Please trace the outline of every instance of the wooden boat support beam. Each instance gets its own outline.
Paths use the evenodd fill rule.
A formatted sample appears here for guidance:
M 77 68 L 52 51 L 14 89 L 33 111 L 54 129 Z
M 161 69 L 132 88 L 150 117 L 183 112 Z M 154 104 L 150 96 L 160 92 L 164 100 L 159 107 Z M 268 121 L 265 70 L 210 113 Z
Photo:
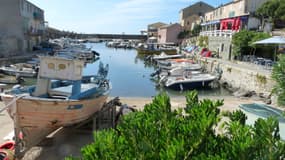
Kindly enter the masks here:
M 80 132 L 90 132 L 90 130 L 95 131 L 108 128 L 115 128 L 118 123 L 120 118 L 123 114 L 123 110 L 127 108 L 128 109 L 133 112 L 137 110 L 135 109 L 126 105 L 122 105 L 122 104 L 120 101 L 119 97 L 115 97 L 115 98 L 104 104 L 104 105 L 101 110 L 97 112 L 87 120 L 80 123 L 73 127 L 77 132 L 77 130 Z M 91 127 L 90 125 L 91 122 Z M 119 106 L 119 110 L 118 108 Z
M 90 133 L 90 131 L 96 131 L 108 128 L 115 128 L 119 121 L 121 116 L 123 116 L 123 115 L 126 109 L 128 113 L 137 111 L 134 107 L 130 107 L 126 104 L 122 105 L 120 101 L 119 97 L 115 97 L 115 98 L 104 104 L 100 111 L 97 112 L 92 116 L 90 118 L 75 125 L 70 126 L 66 126 L 76 132 L 81 133 Z M 23 157 L 27 150 L 23 151 L 21 151 L 21 147 L 22 148 L 24 144 L 21 143 L 23 143 L 19 138 L 21 137 L 16 136 L 15 139 L 16 143 L 15 152 L 15 158 L 21 159 Z M 41 141 L 38 145 L 44 145 L 48 142 L 48 145 L 52 145 L 52 138 L 46 138 Z M 19 129 L 15 128 L 15 135 L 21 135 L 21 131 Z

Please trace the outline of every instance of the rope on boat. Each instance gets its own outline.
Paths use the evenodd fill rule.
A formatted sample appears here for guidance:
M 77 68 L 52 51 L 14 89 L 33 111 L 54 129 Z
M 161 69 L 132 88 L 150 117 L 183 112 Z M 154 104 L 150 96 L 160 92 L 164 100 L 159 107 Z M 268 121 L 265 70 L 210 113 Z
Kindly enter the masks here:
M 25 94 L 21 95 L 19 97 L 15 98 L 11 101 L 3 108 L 0 110 L 0 114 L 1 113 L 11 106 L 13 104 L 19 99 L 27 95 Z

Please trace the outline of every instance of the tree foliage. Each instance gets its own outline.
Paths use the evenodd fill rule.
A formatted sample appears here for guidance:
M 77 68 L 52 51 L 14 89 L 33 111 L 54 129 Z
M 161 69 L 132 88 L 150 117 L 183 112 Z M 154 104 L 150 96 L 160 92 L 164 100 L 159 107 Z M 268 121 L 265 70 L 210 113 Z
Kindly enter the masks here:
M 198 41 L 198 46 L 202 47 L 203 48 L 208 48 L 208 42 L 209 44 L 208 40 L 208 36 L 199 36 Z
M 274 65 L 272 73 L 272 77 L 276 82 L 275 86 L 273 90 L 273 92 L 277 94 L 278 98 L 278 104 L 284 106 L 285 106 L 285 55 L 281 54 L 283 55 L 279 55 L 279 60 L 276 65 Z
M 182 39 L 187 38 L 188 35 L 189 37 L 189 31 L 183 30 L 185 31 L 181 31 L 178 35 L 177 37 L 178 39 Z
M 195 25 L 193 29 L 192 31 L 191 29 L 191 35 L 194 36 L 198 36 L 202 29 L 202 26 L 200 25 Z
M 265 2 L 259 9 L 258 7 L 256 14 L 264 18 L 270 18 L 271 21 L 274 22 L 277 20 L 285 20 L 285 0 L 272 0 Z
M 277 120 L 271 117 L 267 120 L 259 119 L 254 126 L 249 126 L 244 124 L 246 117 L 242 112 L 238 111 L 229 115 L 231 120 L 224 126 L 225 134 L 217 134 L 216 130 L 221 118 L 219 106 L 223 105 L 223 100 L 213 101 L 207 99 L 199 101 L 197 92 L 191 92 L 186 95 L 186 105 L 185 109 L 171 110 L 170 98 L 165 94 L 158 95 L 153 99 L 152 103 L 146 105 L 143 111 L 132 113 L 124 117 L 116 129 L 101 131 L 94 133 L 94 142 L 82 148 L 82 159 L 90 160 L 101 159 L 172 159 L 191 159 L 195 160 L 206 159 L 210 160 L 215 159 L 235 160 L 250 159 L 280 159 L 285 158 L 285 142 L 280 140 Z M 76 158 L 66 158 L 70 160 Z
M 239 32 L 234 34 L 232 38 L 233 50 L 233 54 L 236 56 L 244 55 L 245 54 L 249 54 L 250 49 L 254 47 L 253 42 L 270 37 L 270 35 L 266 33 L 260 32 L 250 31 L 246 30 L 242 30 Z

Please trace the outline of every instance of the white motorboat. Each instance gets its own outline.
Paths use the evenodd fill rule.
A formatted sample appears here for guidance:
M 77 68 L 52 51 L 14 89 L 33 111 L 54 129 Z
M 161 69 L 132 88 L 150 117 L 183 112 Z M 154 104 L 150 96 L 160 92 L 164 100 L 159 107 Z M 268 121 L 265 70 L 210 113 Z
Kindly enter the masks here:
M 164 82 L 164 86 L 176 90 L 182 90 L 199 88 L 208 87 L 209 84 L 213 81 L 217 79 L 217 77 L 213 75 L 206 73 L 201 73 L 199 74 L 185 74 L 182 76 L 167 76 L 165 81 Z M 190 71 L 189 73 L 191 73 Z

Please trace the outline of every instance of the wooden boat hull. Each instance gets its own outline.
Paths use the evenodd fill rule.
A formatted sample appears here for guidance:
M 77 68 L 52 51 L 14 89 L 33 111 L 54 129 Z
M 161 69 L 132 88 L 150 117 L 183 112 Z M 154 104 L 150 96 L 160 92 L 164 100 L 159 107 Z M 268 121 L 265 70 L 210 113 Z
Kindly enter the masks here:
M 177 50 L 176 49 L 172 49 L 162 50 L 164 49 L 160 50 L 149 50 L 137 48 L 137 53 L 140 54 L 146 54 L 151 55 L 155 54 L 158 55 L 162 53 L 160 52 L 165 52 L 165 54 L 169 55 L 173 55 L 177 54 Z
M 24 153 L 30 148 L 35 145 L 39 143 L 48 135 L 60 127 L 65 126 L 69 126 L 83 121 L 89 118 L 96 112 L 100 110 L 104 104 L 107 98 L 107 95 L 103 95 L 99 97 L 82 100 L 66 100 L 58 99 L 36 98 L 28 96 L 16 100 L 8 110 L 8 112 L 14 121 L 15 129 L 15 135 L 23 134 L 22 139 L 16 137 L 16 144 L 22 144 L 19 154 Z M 2 99 L 6 105 L 13 100 L 13 96 L 9 95 L 3 95 Z

